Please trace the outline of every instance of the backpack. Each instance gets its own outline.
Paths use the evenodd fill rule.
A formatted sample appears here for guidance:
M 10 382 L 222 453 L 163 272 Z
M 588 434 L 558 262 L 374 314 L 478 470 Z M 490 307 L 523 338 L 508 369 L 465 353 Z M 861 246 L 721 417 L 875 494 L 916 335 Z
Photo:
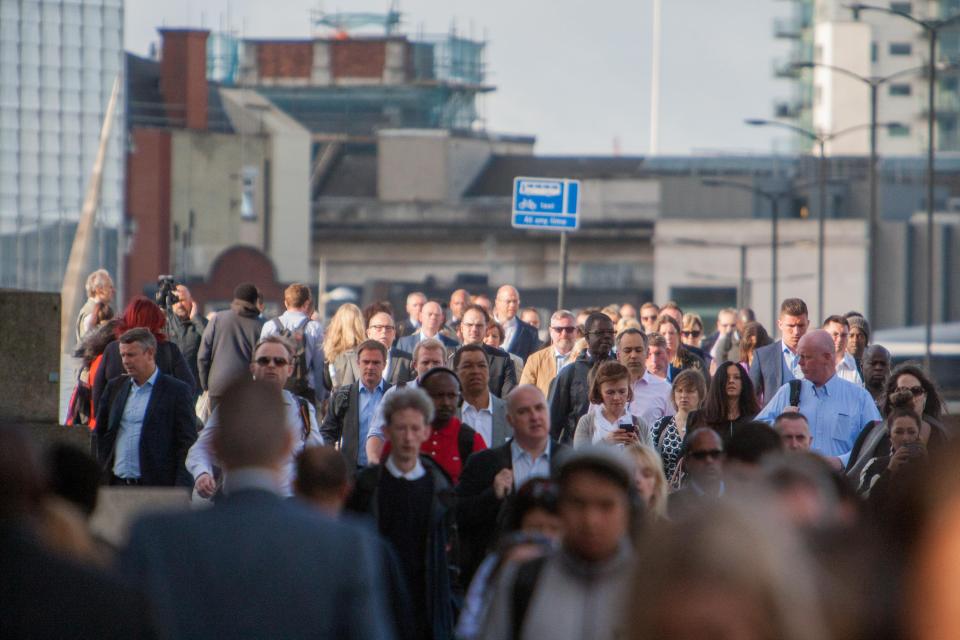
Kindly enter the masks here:
M 278 334 L 288 340 L 293 348 L 293 371 L 286 383 L 284 388 L 290 391 L 297 396 L 309 398 L 310 391 L 309 380 L 309 370 L 306 357 L 305 330 L 310 320 L 308 316 L 293 329 L 288 329 L 281 323 L 279 318 L 275 318 L 272 322 Z
M 511 593 L 512 606 L 511 611 L 512 638 L 515 640 L 520 638 L 524 619 L 528 610 L 538 580 L 546 562 L 548 556 L 541 556 L 519 565 Z
M 789 381 L 789 402 L 788 406 L 799 407 L 800 398 L 802 381 L 799 379 L 793 379 Z

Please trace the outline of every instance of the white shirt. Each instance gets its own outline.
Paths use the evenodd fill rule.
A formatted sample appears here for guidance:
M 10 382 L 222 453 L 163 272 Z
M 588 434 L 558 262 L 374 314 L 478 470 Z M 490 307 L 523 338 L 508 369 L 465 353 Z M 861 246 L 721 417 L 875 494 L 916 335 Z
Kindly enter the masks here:
M 836 365 L 836 373 L 838 377 L 852 383 L 863 386 L 863 381 L 857 368 L 855 359 L 850 354 L 845 352 L 843 358 L 840 363 Z
M 396 479 L 403 479 L 411 481 L 417 480 L 423 477 L 426 473 L 425 469 L 418 457 L 415 467 L 408 472 L 404 472 L 399 469 L 391 456 L 387 456 L 384 466 L 387 471 Z
M 620 428 L 620 424 L 628 425 L 632 425 L 632 421 L 630 415 L 626 412 L 615 421 L 611 423 L 603 414 L 602 405 L 596 405 L 597 409 L 594 413 L 594 432 L 591 444 L 601 444 L 606 436 Z
M 558 375 L 565 364 L 568 357 L 569 357 L 570 353 L 562 354 L 554 347 L 554 356 L 556 363 L 556 370 Z
M 665 380 L 646 371 L 643 376 L 632 383 L 633 398 L 628 407 L 629 413 L 643 419 L 648 425 L 652 425 L 661 417 L 675 415 L 676 411 L 672 403 L 671 397 L 672 385 Z
M 517 327 L 517 319 L 515 315 L 513 319 L 499 323 L 503 326 L 504 332 L 504 338 L 501 347 L 503 350 L 507 350 L 511 347 Z
M 462 421 L 473 428 L 483 439 L 488 448 L 493 446 L 492 441 L 493 418 L 492 409 L 492 401 L 488 394 L 488 402 L 486 407 L 480 408 L 476 408 L 464 399 L 461 411 Z
M 295 458 L 305 446 L 323 445 L 323 439 L 319 431 L 314 407 L 308 403 L 310 430 L 306 441 L 303 436 L 303 422 L 301 418 L 299 403 L 290 391 L 284 390 L 283 394 L 286 413 L 286 423 L 293 437 L 294 446 L 291 455 L 284 466 L 281 490 L 284 496 L 293 496 L 293 481 L 295 477 Z M 195 480 L 204 473 L 213 474 L 213 468 L 217 461 L 212 449 L 212 441 L 219 424 L 218 410 L 214 409 L 187 455 L 185 465 Z

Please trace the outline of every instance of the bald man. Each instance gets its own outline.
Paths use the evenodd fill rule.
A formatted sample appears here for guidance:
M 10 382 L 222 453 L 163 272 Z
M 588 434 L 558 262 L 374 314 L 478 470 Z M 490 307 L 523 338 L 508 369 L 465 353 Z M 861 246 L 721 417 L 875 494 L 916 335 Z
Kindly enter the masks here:
M 834 340 L 827 331 L 817 330 L 806 334 L 800 339 L 797 350 L 799 363 L 804 379 L 783 384 L 756 418 L 771 425 L 783 412 L 799 410 L 808 420 L 813 443 L 811 450 L 829 457 L 838 458 L 844 465 L 860 431 L 870 422 L 881 419 L 872 397 L 863 387 L 839 378 L 836 374 Z M 795 404 L 790 401 L 798 396 L 799 400 Z
M 510 285 L 503 285 L 498 289 L 494 304 L 494 319 L 504 327 L 504 338 L 501 348 L 519 357 L 525 362 L 530 354 L 538 350 L 540 343 L 537 329 L 519 318 L 520 298 L 517 289 Z

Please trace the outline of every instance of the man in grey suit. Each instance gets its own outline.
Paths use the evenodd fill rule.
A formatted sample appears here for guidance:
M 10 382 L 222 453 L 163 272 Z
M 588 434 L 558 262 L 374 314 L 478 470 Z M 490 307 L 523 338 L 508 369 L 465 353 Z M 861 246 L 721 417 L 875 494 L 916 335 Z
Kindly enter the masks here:
M 419 342 L 430 338 L 439 339 L 446 349 L 451 350 L 456 348 L 460 344 L 442 333 L 445 317 L 441 305 L 435 301 L 428 301 L 421 308 L 420 317 L 421 323 L 417 331 L 407 336 L 402 337 L 397 340 L 398 349 L 411 353 Z
M 219 408 L 223 423 L 215 435 L 215 448 L 227 473 L 223 499 L 207 510 L 151 515 L 136 523 L 119 566 L 132 584 L 149 595 L 165 638 L 269 637 L 282 638 L 394 638 L 394 629 L 387 613 L 379 555 L 367 532 L 332 520 L 296 502 L 281 499 L 278 484 L 292 447 L 292 436 L 286 425 L 284 402 L 277 387 L 242 380 L 224 391 Z
M 798 348 L 800 340 L 807 331 L 809 323 L 807 306 L 803 300 L 798 298 L 787 298 L 781 305 L 778 326 L 782 339 L 756 350 L 749 374 L 757 393 L 769 401 L 782 385 L 796 378 L 804 378 L 799 363 Z
M 478 345 L 465 345 L 454 354 L 453 366 L 461 382 L 462 404 L 457 417 L 464 423 L 472 427 L 483 439 L 489 449 L 504 444 L 514 433 L 507 420 L 505 402 L 489 392 L 489 369 L 483 348 Z

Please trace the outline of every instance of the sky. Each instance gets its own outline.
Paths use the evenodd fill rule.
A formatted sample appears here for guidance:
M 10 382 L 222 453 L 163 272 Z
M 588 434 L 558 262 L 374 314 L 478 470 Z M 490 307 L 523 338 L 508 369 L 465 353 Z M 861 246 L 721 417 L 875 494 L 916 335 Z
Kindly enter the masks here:
M 643 155 L 649 152 L 652 0 L 399 0 L 405 33 L 443 34 L 455 27 L 459 33 L 487 39 L 487 81 L 498 89 L 481 100 L 487 129 L 499 133 L 535 135 L 537 154 L 610 155 L 618 148 L 623 155 Z M 789 84 L 772 76 L 773 59 L 786 55 L 789 45 L 773 38 L 773 18 L 789 11 L 789 3 L 766 0 L 662 0 L 663 12 L 659 152 L 666 155 L 734 153 L 764 153 L 789 149 L 789 140 L 776 130 L 744 126 L 744 118 L 771 117 L 775 99 L 789 97 Z M 162 0 L 126 0 L 125 49 L 143 55 L 159 40 L 158 26 L 219 28 L 228 23 L 243 37 L 309 38 L 311 10 L 386 12 L 389 0 Z

